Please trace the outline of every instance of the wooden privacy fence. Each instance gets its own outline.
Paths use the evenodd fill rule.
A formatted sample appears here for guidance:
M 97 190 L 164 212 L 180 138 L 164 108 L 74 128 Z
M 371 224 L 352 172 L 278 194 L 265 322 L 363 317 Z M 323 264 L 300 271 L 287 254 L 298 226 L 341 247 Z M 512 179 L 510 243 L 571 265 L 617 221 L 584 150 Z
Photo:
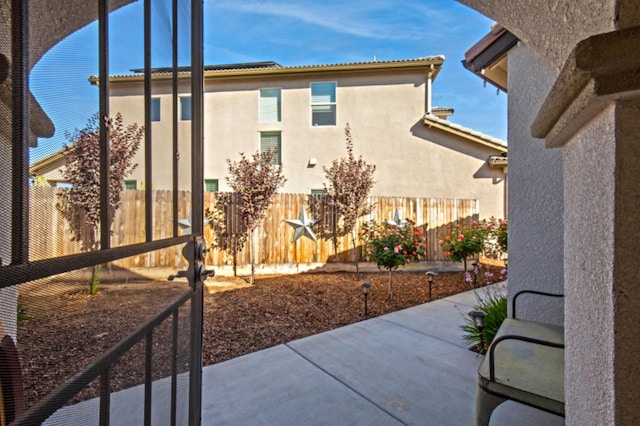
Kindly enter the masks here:
M 351 235 L 339 235 L 334 239 L 335 215 L 323 196 L 304 194 L 276 194 L 265 218 L 253 236 L 256 265 L 303 264 L 337 262 L 353 262 Z M 407 218 L 413 220 L 423 231 L 427 241 L 426 260 L 444 260 L 437 238 L 453 222 L 478 220 L 479 205 L 477 200 L 465 199 L 447 199 L 371 196 L 368 201 L 373 207 L 372 213 L 359 219 L 359 225 L 370 220 L 383 221 L 392 220 L 398 211 L 402 219 Z M 56 188 L 31 187 L 30 241 L 31 261 L 81 252 L 80 242 L 71 242 L 72 234 L 68 225 L 56 209 Z M 145 198 L 144 190 L 134 191 L 123 191 L 122 204 L 116 213 L 112 228 L 111 243 L 113 247 L 143 242 L 145 234 L 144 223 Z M 185 263 L 180 253 L 181 247 L 172 247 L 115 262 L 120 267 L 182 267 Z M 154 201 L 153 212 L 154 240 L 171 236 L 173 227 L 172 208 L 172 195 L 170 191 L 156 190 L 153 197 Z M 235 194 L 217 193 L 204 193 L 204 208 L 214 210 L 218 197 L 226 197 L 223 219 L 229 238 L 240 230 L 240 220 L 235 213 L 237 205 Z M 292 243 L 294 230 L 284 219 L 298 219 L 303 206 L 311 219 L 321 219 L 312 228 L 317 238 L 317 243 L 303 237 Z M 206 259 L 207 266 L 233 265 L 233 252 L 215 246 L 214 229 L 205 225 L 204 236 L 211 248 Z M 181 191 L 179 195 L 178 218 L 184 226 L 189 219 L 190 192 Z M 246 243 L 243 249 L 236 253 L 236 265 L 245 265 L 251 262 L 249 248 Z

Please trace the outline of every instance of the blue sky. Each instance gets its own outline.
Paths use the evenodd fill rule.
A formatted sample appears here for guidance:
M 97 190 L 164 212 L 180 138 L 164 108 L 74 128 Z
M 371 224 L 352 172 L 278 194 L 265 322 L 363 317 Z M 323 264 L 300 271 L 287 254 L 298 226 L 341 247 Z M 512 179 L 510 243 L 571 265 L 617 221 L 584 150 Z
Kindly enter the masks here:
M 491 20 L 452 0 L 354 0 L 348 1 L 278 0 L 205 0 L 205 64 L 221 64 L 273 60 L 285 66 L 352 62 L 416 58 L 443 54 L 446 58 L 442 69 L 433 85 L 433 105 L 456 109 L 451 121 L 506 141 L 506 94 L 497 95 L 494 86 L 483 87 L 481 80 L 464 69 L 461 64 L 465 51 L 490 30 Z M 40 140 L 38 148 L 31 150 L 31 160 L 37 159 L 59 149 L 65 141 L 64 132 L 83 127 L 91 114 L 97 111 L 97 88 L 89 85 L 87 77 L 97 74 L 97 26 L 92 24 L 69 36 L 42 58 L 31 71 L 31 89 L 56 126 L 56 134 L 53 138 Z M 112 13 L 110 38 L 111 74 L 122 74 L 143 66 L 142 1 L 137 2 Z M 165 6 L 158 9 L 153 18 L 153 45 L 170 44 L 170 0 L 160 0 Z M 171 58 L 166 48 L 153 49 L 153 66 L 169 66 Z M 179 39 L 188 40 L 188 31 L 184 27 Z M 188 55 L 181 55 L 180 62 L 188 65 Z M 52 85 L 51 76 L 56 76 Z

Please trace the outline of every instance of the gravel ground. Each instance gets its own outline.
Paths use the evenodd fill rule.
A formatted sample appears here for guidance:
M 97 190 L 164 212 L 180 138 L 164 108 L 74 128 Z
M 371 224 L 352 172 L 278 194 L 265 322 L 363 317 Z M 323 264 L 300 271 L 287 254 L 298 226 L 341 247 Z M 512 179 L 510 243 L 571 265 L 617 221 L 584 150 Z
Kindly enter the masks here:
M 394 297 L 388 295 L 388 272 L 364 273 L 357 279 L 355 273 L 344 272 L 326 273 L 307 273 L 273 276 L 258 276 L 251 287 L 243 278 L 217 277 L 209 280 L 204 302 L 203 360 L 206 366 L 249 353 L 363 320 L 364 303 L 360 284 L 366 280 L 373 284 L 368 300 L 368 318 L 429 302 L 427 279 L 424 272 L 410 272 L 399 270 L 392 273 Z M 54 297 L 46 292 L 20 292 L 20 303 L 27 308 L 28 320 L 19 322 L 18 347 L 23 372 L 26 406 L 30 406 L 136 329 L 155 313 L 186 290 L 186 283 L 153 281 L 122 284 L 103 284 L 98 295 L 89 297 L 81 290 L 86 284 L 65 282 Z M 144 342 L 140 342 L 123 356 L 112 370 L 112 391 L 127 388 L 144 382 Z M 154 379 L 170 375 L 171 322 L 169 318 L 153 335 L 154 358 L 153 363 Z M 435 278 L 432 295 L 434 300 L 471 289 L 462 272 L 440 272 Z M 180 310 L 179 372 L 188 370 L 189 305 Z M 99 388 L 96 380 L 74 398 L 73 402 L 98 396 Z M 485 284 L 483 275 L 478 286 Z M 497 278 L 499 269 L 493 268 Z

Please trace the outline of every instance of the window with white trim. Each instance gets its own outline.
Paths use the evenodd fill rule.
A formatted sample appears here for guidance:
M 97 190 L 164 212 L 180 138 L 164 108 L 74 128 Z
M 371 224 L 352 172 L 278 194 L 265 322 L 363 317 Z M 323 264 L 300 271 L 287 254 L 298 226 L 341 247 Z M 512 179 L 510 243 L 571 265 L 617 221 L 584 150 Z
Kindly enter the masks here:
M 277 149 L 277 153 L 274 159 L 274 164 L 282 164 L 281 159 L 281 132 L 260 132 L 260 154 L 271 150 Z
M 336 82 L 317 82 L 310 85 L 311 91 L 311 104 L 312 126 L 336 126 Z
M 281 123 L 281 88 L 262 88 L 260 91 L 259 114 L 259 123 Z

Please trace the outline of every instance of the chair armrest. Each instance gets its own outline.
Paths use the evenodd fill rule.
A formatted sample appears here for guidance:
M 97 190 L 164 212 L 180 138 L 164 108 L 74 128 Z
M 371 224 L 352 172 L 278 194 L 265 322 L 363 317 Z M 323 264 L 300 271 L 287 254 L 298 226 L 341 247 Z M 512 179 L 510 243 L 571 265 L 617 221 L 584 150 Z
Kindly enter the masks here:
M 564 297 L 564 294 L 557 294 L 545 292 L 534 290 L 521 290 L 515 294 L 512 300 L 512 318 L 517 319 L 516 314 L 516 301 L 518 297 L 522 294 L 532 294 L 553 297 Z
M 535 344 L 539 344 L 545 346 L 564 349 L 565 345 L 562 343 L 553 342 L 526 336 L 507 334 L 495 338 L 491 344 L 488 351 L 489 363 L 489 377 L 490 381 L 495 381 L 495 363 L 494 352 L 497 345 L 503 341 L 508 340 L 516 340 L 523 341 Z

